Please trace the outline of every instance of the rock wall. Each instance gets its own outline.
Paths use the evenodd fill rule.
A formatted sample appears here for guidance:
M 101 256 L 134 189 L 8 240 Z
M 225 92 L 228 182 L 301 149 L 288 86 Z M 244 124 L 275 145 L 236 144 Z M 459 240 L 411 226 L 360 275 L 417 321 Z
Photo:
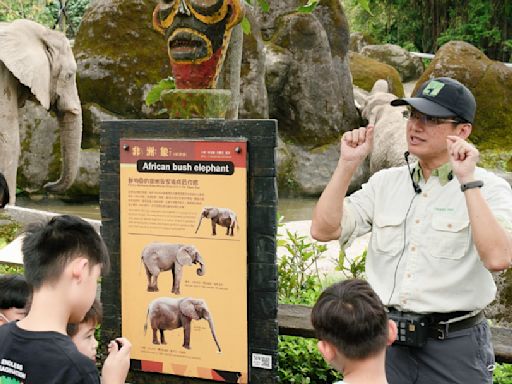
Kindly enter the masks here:
M 442 46 L 418 82 L 416 88 L 429 78 L 445 76 L 454 78 L 466 85 L 474 94 L 477 104 L 477 108 L 473 131 L 470 138 L 481 149 L 495 149 L 512 148 L 512 97 L 512 69 L 507 67 L 502 63 L 493 61 L 475 47 L 465 42 L 459 41 L 452 41 Z

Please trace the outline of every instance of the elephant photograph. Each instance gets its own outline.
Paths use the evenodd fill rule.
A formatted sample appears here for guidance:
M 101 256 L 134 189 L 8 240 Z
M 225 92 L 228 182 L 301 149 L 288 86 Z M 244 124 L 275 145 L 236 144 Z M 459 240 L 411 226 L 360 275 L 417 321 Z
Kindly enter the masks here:
M 191 320 L 197 320 L 204 319 L 208 321 L 212 336 L 217 348 L 218 352 L 222 352 L 217 338 L 212 317 L 204 300 L 201 299 L 189 298 L 176 299 L 172 298 L 162 297 L 154 300 L 149 304 L 146 317 L 146 321 L 144 325 L 144 335 L 146 335 L 148 326 L 148 320 L 153 332 L 153 338 L 152 343 L 157 345 L 162 344 L 167 344 L 164 334 L 164 330 L 171 330 L 183 328 L 184 332 L 183 348 L 191 349 L 190 345 L 191 327 Z M 158 331 L 160 334 L 160 341 L 158 338 Z
M 184 266 L 189 266 L 193 264 L 200 264 L 196 274 L 202 277 L 205 273 L 205 264 L 200 254 L 195 246 L 191 245 L 164 243 L 155 242 L 146 245 L 143 250 L 141 256 L 141 260 L 144 265 L 146 272 L 148 281 L 147 292 L 154 292 L 159 291 L 158 286 L 158 277 L 160 272 L 171 270 L 173 278 L 172 293 L 180 294 L 180 285 Z
M 216 234 L 216 225 L 227 228 L 226 235 L 230 236 L 234 236 L 234 228 L 236 226 L 238 231 L 239 229 L 236 213 L 230 209 L 224 208 L 204 207 L 201 213 L 198 225 L 195 232 L 197 234 L 201 224 L 203 218 L 211 219 L 212 231 L 212 235 L 215 236 Z
M 18 109 L 22 107 L 27 99 L 40 103 L 43 107 L 56 113 L 59 122 L 62 163 L 60 177 L 57 181 L 47 183 L 44 188 L 51 192 L 60 193 L 69 188 L 73 182 L 78 171 L 82 130 L 82 110 L 76 84 L 76 74 L 77 66 L 68 40 L 64 34 L 47 28 L 35 22 L 21 19 L 8 23 L 0 22 L 0 86 L 2 90 L 0 101 L 0 171 L 4 173 L 10 192 L 10 203 L 15 204 L 16 178 L 20 148 L 19 122 Z

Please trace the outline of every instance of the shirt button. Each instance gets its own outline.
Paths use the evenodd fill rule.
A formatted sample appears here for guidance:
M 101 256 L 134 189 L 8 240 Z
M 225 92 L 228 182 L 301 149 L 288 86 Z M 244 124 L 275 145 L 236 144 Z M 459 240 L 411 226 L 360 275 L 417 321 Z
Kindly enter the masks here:
M 417 218 L 415 222 L 417 223 L 415 224 L 417 224 L 421 223 L 420 222 L 419 218 L 418 220 Z
M 452 224 L 447 224 L 448 229 L 449 228 L 452 228 Z
M 416 249 L 416 247 L 415 246 L 411 246 L 411 251 L 413 251 L 413 253 Z
M 411 273 L 407 273 L 406 277 L 407 275 L 407 278 L 411 278 L 412 274 L 411 276 Z
M 428 194 L 427 193 L 423 193 L 423 197 L 426 197 L 424 198 L 428 197 Z
M 403 299 L 402 302 L 402 304 L 405 304 L 403 305 L 407 304 L 407 300 L 405 299 Z

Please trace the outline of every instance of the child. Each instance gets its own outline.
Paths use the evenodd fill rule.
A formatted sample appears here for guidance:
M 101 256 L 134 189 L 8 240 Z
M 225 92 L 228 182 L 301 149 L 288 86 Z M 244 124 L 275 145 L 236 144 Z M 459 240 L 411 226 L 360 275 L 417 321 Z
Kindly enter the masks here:
M 67 334 L 75 344 L 79 352 L 90 358 L 91 360 L 96 361 L 96 358 L 98 343 L 95 337 L 96 326 L 102 322 L 102 309 L 101 304 L 96 298 L 91 307 L 81 322 L 77 324 L 75 323 L 69 323 L 67 326 Z
M 110 263 L 108 253 L 104 242 L 91 225 L 78 217 L 68 216 L 56 216 L 47 223 L 29 227 L 24 237 L 22 249 L 24 257 L 25 277 L 28 283 L 33 289 L 31 309 L 24 319 L 0 327 L 0 381 L 46 384 L 100 383 L 99 375 L 93 361 L 79 352 L 66 333 L 67 323 L 79 323 L 90 308 L 95 298 L 98 279 L 102 272 L 108 271 Z M 125 339 L 119 337 L 120 349 L 113 340 L 109 345 L 111 351 L 104 364 L 102 374 L 105 384 L 124 384 L 129 366 L 130 343 Z
M 27 311 L 27 305 L 30 294 L 30 289 L 24 277 L 20 275 L 0 275 L 0 326 L 9 322 L 23 319 L 26 315 Z
M 388 319 L 386 310 L 376 294 L 365 280 L 354 279 L 337 283 L 329 287 L 321 294 L 312 311 L 311 320 L 318 339 L 318 347 L 327 362 L 334 368 L 344 374 L 344 381 L 339 383 L 352 384 L 386 384 L 385 365 L 385 358 L 386 346 L 390 345 L 396 338 L 396 326 L 394 322 Z

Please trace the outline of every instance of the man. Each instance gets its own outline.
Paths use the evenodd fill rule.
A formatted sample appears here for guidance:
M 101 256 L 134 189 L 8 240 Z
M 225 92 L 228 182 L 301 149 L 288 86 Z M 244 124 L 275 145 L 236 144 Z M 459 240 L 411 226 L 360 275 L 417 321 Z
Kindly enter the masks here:
M 417 163 L 378 172 L 358 191 L 349 197 L 345 196 L 352 175 L 372 149 L 374 128 L 370 126 L 345 133 L 341 141 L 341 154 L 338 165 L 315 208 L 311 230 L 312 237 L 321 241 L 337 239 L 344 244 L 365 233 L 372 232 L 368 248 L 366 271 L 369 282 L 399 324 L 406 325 L 399 333 L 399 340 L 388 349 L 385 368 L 390 383 L 460 383 L 471 384 L 492 383 L 492 368 L 494 363 L 489 328 L 481 311 L 494 299 L 496 289 L 490 272 L 509 268 L 512 258 L 512 190 L 504 180 L 476 166 L 479 156 L 478 150 L 467 141 L 472 129 L 476 107 L 475 99 L 469 90 L 457 81 L 444 77 L 426 81 L 413 97 L 391 101 L 392 106 L 406 105 L 408 153 L 404 154 L 407 161 L 409 153 L 419 158 Z

